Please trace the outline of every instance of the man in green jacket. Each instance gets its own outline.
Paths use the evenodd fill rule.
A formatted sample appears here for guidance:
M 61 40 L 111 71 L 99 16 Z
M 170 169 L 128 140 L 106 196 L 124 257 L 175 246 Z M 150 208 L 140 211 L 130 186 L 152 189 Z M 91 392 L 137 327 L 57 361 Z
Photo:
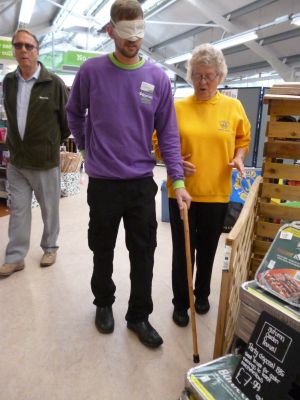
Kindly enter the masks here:
M 9 241 L 6 249 L 5 262 L 0 268 L 0 276 L 8 276 L 17 271 L 24 269 L 25 265 L 24 260 L 29 248 L 31 224 L 31 205 L 33 191 L 40 205 L 44 228 L 40 244 L 44 252 L 40 263 L 42 267 L 50 266 L 56 261 L 57 241 L 59 231 L 60 161 L 59 152 L 62 141 L 69 136 L 70 132 L 67 125 L 65 106 L 67 99 L 67 88 L 60 78 L 46 69 L 38 60 L 39 52 L 39 44 L 37 38 L 29 31 L 25 29 L 20 29 L 13 35 L 12 42 L 15 57 L 18 63 L 18 68 L 13 72 L 7 74 L 3 81 L 3 87 L 4 105 L 7 116 L 8 129 L 7 142 L 10 154 L 10 162 L 7 169 L 7 174 L 11 212 L 8 231 Z

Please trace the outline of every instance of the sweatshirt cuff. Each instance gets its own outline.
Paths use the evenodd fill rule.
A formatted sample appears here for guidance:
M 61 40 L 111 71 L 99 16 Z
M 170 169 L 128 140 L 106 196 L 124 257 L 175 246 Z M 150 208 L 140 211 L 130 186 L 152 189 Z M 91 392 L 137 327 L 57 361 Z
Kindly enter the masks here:
M 173 190 L 181 188 L 185 188 L 185 185 L 183 180 L 177 180 L 172 183 Z
M 82 149 L 79 151 L 84 161 L 85 157 L 85 149 Z

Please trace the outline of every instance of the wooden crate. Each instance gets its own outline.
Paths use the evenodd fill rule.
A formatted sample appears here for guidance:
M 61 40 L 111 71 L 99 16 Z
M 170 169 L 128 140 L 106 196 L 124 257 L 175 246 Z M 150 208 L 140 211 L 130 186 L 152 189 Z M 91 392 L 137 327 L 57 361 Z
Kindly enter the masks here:
M 269 121 L 267 125 L 266 140 L 264 148 L 264 160 L 261 178 L 257 178 L 252 187 L 239 218 L 226 240 L 226 251 L 228 259 L 225 264 L 229 268 L 222 270 L 221 288 L 214 351 L 214 358 L 219 357 L 229 352 L 234 337 L 235 327 L 237 321 L 239 306 L 239 290 L 242 283 L 253 278 L 255 273 L 277 232 L 280 226 L 287 222 L 300 220 L 300 207 L 294 207 L 294 202 L 300 202 L 300 186 L 295 186 L 296 182 L 300 180 L 300 165 L 296 165 L 295 161 L 300 160 L 300 83 L 299 85 L 299 95 L 288 96 L 269 94 L 265 96 L 264 102 L 268 104 Z M 296 116 L 295 120 L 299 122 L 288 122 L 286 116 Z
M 300 220 L 300 208 L 293 207 L 294 202 L 300 202 L 300 186 L 289 185 L 290 182 L 300 181 L 300 165 L 295 164 L 296 160 L 300 160 L 300 122 L 287 122 L 283 120 L 290 116 L 296 116 L 295 120 L 300 119 L 300 96 L 275 96 L 271 94 L 265 96 L 264 102 L 268 104 L 268 108 L 269 120 L 267 125 L 266 138 L 267 140 L 264 147 L 264 160 L 262 172 L 263 181 L 261 185 L 258 202 L 257 219 L 255 226 L 255 239 L 253 245 L 253 253 L 249 273 L 249 279 L 252 279 L 261 261 L 269 247 L 279 227 L 285 223 L 295 220 Z
M 214 353 L 214 358 L 227 353 L 229 350 L 234 336 L 236 320 L 237 320 L 239 308 L 239 292 L 241 284 L 248 280 L 252 251 L 252 245 L 254 238 L 254 227 L 256 219 L 259 189 L 263 177 L 257 177 L 251 187 L 244 206 L 238 219 L 232 230 L 228 234 L 225 245 L 225 258 L 222 275 L 217 323 Z

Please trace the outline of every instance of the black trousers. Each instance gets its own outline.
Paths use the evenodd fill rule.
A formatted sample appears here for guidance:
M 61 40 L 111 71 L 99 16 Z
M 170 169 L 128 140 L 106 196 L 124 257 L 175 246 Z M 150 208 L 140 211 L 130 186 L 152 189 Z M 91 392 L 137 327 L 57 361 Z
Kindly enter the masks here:
M 202 203 L 192 202 L 188 213 L 189 219 L 191 250 L 192 266 L 196 262 L 196 274 L 194 292 L 196 298 L 201 299 L 207 299 L 210 293 L 210 284 L 213 264 L 219 238 L 221 234 L 228 203 Z M 189 308 L 189 301 L 185 250 L 185 246 L 183 222 L 180 217 L 179 208 L 175 199 L 169 199 L 170 220 L 173 246 L 172 263 L 172 277 L 173 299 L 174 307 L 180 310 L 185 310 Z
M 114 251 L 120 222 L 123 217 L 126 246 L 129 252 L 131 289 L 126 320 L 132 322 L 140 322 L 148 319 L 148 315 L 153 311 L 152 293 L 152 282 L 157 226 L 155 207 L 155 196 L 157 192 L 157 186 L 152 177 L 134 180 L 110 180 L 90 178 L 88 186 L 88 202 L 90 209 L 90 217 L 88 233 L 88 245 L 93 252 L 94 267 L 91 282 L 92 291 L 95 297 L 94 304 L 101 307 L 114 304 L 116 287 L 112 279 Z

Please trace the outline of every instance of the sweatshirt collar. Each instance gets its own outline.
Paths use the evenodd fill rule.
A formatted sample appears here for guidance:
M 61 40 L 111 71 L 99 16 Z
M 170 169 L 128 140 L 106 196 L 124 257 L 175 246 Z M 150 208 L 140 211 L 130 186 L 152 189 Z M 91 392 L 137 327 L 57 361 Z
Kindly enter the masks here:
M 139 68 L 143 66 L 145 62 L 144 58 L 143 60 L 142 58 L 138 63 L 132 64 L 124 64 L 118 61 L 112 52 L 108 56 L 112 63 L 116 66 L 122 69 L 130 70 L 134 70 Z
M 204 104 L 216 104 L 218 101 L 220 97 L 220 92 L 217 90 L 216 94 L 210 99 L 206 100 L 199 100 L 194 93 L 192 96 L 192 98 L 194 102 Z

